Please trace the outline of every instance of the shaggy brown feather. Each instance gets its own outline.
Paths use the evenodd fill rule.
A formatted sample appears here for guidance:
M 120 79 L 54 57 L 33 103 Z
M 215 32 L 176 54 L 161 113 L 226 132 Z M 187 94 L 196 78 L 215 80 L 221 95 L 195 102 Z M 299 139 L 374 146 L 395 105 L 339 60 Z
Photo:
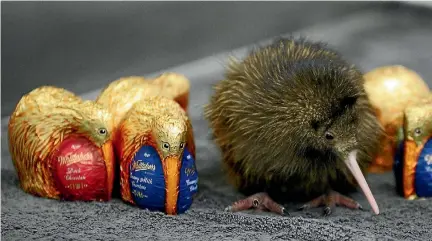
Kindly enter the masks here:
M 331 189 L 343 193 L 355 190 L 357 183 L 342 161 L 353 148 L 358 150 L 357 160 L 364 173 L 377 151 L 378 144 L 382 131 L 371 107 L 363 86 L 364 80 L 360 71 L 340 57 L 338 53 L 328 48 L 324 44 L 289 38 L 278 40 L 271 44 L 252 51 L 242 62 L 233 60 L 229 65 L 225 79 L 214 85 L 215 92 L 205 110 L 205 115 L 213 131 L 214 140 L 220 147 L 223 154 L 223 162 L 229 178 L 236 187 L 245 194 L 250 195 L 257 192 L 268 192 L 272 198 L 288 200 L 303 200 L 320 195 Z M 326 133 L 330 133 L 335 137 L 331 140 L 326 139 Z

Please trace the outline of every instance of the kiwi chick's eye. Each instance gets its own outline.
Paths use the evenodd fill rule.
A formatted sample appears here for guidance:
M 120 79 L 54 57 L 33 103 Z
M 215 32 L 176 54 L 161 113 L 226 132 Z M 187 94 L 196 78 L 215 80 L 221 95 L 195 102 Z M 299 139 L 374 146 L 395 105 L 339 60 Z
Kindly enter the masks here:
M 333 134 L 329 132 L 326 132 L 325 134 L 325 138 L 328 140 L 333 140 L 334 138 Z
M 168 143 L 163 143 L 162 147 L 165 149 L 169 149 L 170 147 Z
M 100 128 L 98 131 L 100 135 L 106 135 L 107 134 L 107 130 L 104 128 Z
M 183 149 L 184 147 L 184 143 L 181 143 L 180 145 L 180 149 Z

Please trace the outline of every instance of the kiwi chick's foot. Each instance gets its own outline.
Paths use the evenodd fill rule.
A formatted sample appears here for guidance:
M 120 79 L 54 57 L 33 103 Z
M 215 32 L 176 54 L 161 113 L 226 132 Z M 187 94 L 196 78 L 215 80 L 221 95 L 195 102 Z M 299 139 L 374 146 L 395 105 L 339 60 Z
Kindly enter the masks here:
M 270 198 L 268 194 L 264 192 L 260 192 L 250 196 L 244 199 L 239 200 L 235 202 L 231 205 L 226 208 L 225 207 L 225 211 L 236 212 L 247 210 L 252 208 L 255 209 L 264 211 L 268 211 L 282 215 L 289 215 L 289 212 L 281 205 L 277 203 L 271 198 Z
M 362 206 L 357 202 L 354 200 L 339 193 L 334 191 L 331 191 L 326 194 L 324 194 L 316 198 L 300 207 L 299 210 L 306 210 L 312 208 L 316 208 L 321 206 L 325 206 L 323 212 L 324 216 L 328 216 L 332 214 L 333 211 L 336 206 L 343 206 L 347 208 L 354 209 L 358 209 L 363 210 Z

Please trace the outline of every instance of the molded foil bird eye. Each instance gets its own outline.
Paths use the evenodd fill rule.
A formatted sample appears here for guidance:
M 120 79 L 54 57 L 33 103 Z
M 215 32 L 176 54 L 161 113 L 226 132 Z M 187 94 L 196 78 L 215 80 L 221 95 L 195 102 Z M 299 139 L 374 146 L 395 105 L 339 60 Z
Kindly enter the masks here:
M 105 128 L 101 128 L 97 131 L 100 133 L 98 134 L 105 135 L 107 134 L 107 130 Z
M 181 143 L 180 145 L 180 149 L 183 149 L 184 147 L 184 143 Z
M 420 136 L 422 132 L 420 128 L 416 128 L 414 131 L 414 135 L 416 136 Z
M 171 146 L 167 143 L 165 141 L 162 145 L 163 148 L 165 149 L 169 149 L 170 147 Z

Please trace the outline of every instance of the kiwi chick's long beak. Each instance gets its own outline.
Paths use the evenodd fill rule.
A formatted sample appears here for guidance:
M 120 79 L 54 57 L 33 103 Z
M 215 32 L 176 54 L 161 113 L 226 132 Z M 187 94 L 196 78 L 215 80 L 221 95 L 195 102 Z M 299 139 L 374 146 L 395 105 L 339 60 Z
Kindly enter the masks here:
M 348 157 L 345 161 L 345 163 L 351 172 L 358 183 L 361 189 L 365 195 L 371 207 L 375 214 L 379 215 L 379 209 L 375 199 L 360 168 L 356 160 L 357 150 L 354 150 L 349 153 Z
M 165 193 L 166 191 L 165 208 L 167 215 L 175 215 L 177 212 L 177 203 L 179 192 L 180 170 L 181 164 L 181 160 L 179 156 L 173 155 L 165 158 L 162 163 L 164 172 L 165 180 Z

